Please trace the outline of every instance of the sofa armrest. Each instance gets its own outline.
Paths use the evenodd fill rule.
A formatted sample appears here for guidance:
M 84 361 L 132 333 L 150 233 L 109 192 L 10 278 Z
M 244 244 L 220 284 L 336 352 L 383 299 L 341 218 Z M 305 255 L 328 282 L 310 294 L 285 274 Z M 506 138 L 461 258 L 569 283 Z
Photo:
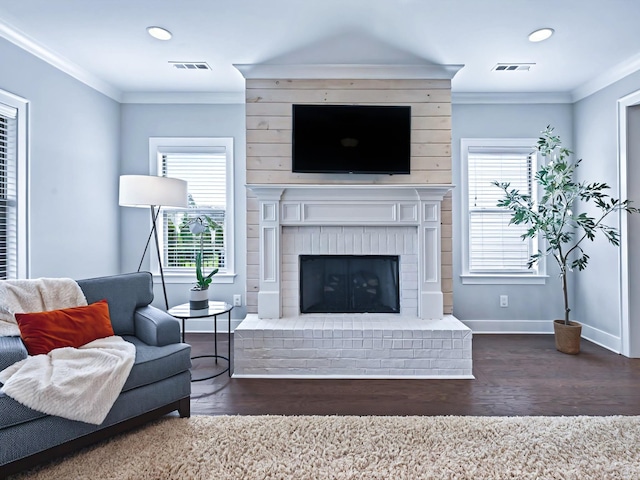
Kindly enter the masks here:
M 176 318 L 161 310 L 149 305 L 136 309 L 134 317 L 136 336 L 147 344 L 154 346 L 162 346 L 181 342 L 179 321 Z
M 26 347 L 19 336 L 0 337 L 0 371 L 1 371 L 19 361 L 27 358 L 28 354 Z

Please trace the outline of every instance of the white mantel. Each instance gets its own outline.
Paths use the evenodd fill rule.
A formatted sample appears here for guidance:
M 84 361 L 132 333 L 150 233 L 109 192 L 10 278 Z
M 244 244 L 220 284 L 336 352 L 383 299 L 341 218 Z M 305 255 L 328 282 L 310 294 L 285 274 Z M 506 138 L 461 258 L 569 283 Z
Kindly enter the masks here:
M 441 279 L 441 203 L 444 197 L 454 186 L 446 184 L 417 185 L 307 184 L 255 184 L 246 186 L 257 196 L 259 204 L 259 256 L 260 262 L 258 304 L 258 318 L 277 319 L 282 317 L 282 226 L 353 226 L 416 227 L 418 264 L 417 318 L 426 319 L 443 319 L 443 299 Z

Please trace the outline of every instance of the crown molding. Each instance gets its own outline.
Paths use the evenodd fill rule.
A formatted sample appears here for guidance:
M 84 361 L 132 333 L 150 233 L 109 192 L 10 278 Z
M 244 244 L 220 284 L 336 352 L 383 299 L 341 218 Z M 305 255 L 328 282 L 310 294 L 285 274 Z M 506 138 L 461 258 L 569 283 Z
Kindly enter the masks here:
M 556 92 L 540 93 L 536 92 L 522 93 L 511 93 L 465 92 L 452 92 L 452 104 L 569 104 L 574 102 L 571 93 L 565 92 Z
M 278 79 L 282 78 L 293 79 L 427 79 L 452 79 L 464 65 L 438 65 L 434 64 L 416 65 L 362 64 L 234 64 L 233 66 L 247 79 Z
M 640 53 L 627 60 L 618 64 L 611 69 L 596 77 L 577 88 L 572 91 L 572 97 L 574 103 L 589 96 L 636 72 L 640 71 Z
M 4 21 L 0 18 L 0 36 L 15 45 L 33 55 L 88 86 L 109 97 L 119 102 L 122 95 L 120 91 L 108 83 L 74 63 L 58 54 L 52 51 Z
M 245 104 L 246 102 L 244 90 L 239 92 L 123 92 L 120 102 L 124 104 Z

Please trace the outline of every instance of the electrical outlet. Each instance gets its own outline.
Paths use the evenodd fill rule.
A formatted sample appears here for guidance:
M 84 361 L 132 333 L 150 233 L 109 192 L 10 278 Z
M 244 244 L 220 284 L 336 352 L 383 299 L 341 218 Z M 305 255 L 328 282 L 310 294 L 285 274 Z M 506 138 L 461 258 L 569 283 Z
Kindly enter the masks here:
M 240 306 L 242 305 L 241 296 L 240 294 L 234 294 L 233 297 L 233 305 L 236 306 Z
M 508 307 L 508 295 L 500 295 L 499 299 L 500 303 L 500 307 L 504 308 Z

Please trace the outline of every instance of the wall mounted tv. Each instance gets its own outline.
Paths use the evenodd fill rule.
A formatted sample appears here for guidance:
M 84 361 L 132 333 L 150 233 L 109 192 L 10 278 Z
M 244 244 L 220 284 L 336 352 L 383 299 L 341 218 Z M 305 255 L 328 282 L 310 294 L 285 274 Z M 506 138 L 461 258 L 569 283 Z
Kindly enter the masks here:
M 304 173 L 402 174 L 410 174 L 411 106 L 348 105 L 299 105 L 293 104 L 292 171 Z

